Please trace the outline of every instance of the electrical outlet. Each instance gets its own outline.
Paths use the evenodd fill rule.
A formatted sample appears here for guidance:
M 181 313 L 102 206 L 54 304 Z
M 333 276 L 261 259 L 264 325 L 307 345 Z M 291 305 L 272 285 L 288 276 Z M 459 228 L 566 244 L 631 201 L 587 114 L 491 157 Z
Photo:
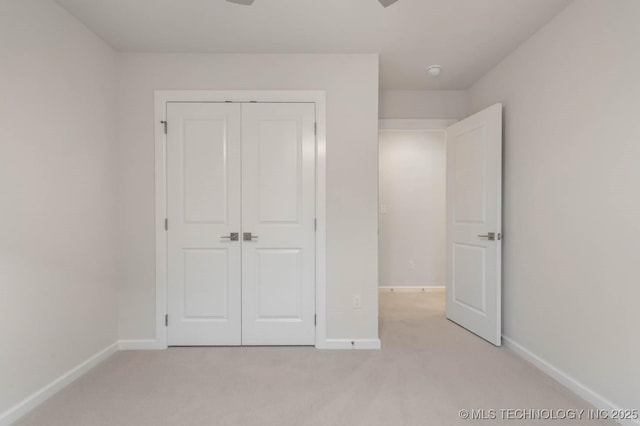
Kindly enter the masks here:
M 353 296 L 353 307 L 354 309 L 358 309 L 361 308 L 361 295 L 357 294 Z
M 410 260 L 408 263 L 408 269 L 411 270 L 415 270 L 415 262 L 414 260 Z

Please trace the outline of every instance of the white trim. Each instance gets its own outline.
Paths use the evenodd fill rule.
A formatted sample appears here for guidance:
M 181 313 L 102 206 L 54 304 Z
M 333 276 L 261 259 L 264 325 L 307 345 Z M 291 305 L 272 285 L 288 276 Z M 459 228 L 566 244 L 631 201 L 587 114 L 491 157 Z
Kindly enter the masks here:
M 379 119 L 379 130 L 383 132 L 386 131 L 421 131 L 440 130 L 444 131 L 448 127 L 458 121 L 454 119 Z
M 346 349 L 367 350 L 376 350 L 381 348 L 381 343 L 380 339 L 326 339 L 321 349 L 338 349 L 342 350 Z
M 155 340 L 149 339 L 139 339 L 135 340 L 119 340 L 119 350 L 123 351 L 130 350 L 151 350 L 166 349 Z
M 621 408 L 606 398 L 599 394 L 557 367 L 548 362 L 520 344 L 508 337 L 503 335 L 502 337 L 503 345 L 511 350 L 519 356 L 529 362 L 548 375 L 572 391 L 580 397 L 599 409 L 612 410 L 620 410 Z M 619 421 L 620 424 L 627 425 L 640 425 L 640 420 L 629 420 L 625 421 Z
M 379 286 L 379 292 L 410 292 L 414 293 L 419 292 L 445 292 L 445 286 Z
M 316 143 L 316 216 L 317 220 L 316 241 L 316 347 L 321 348 L 325 346 L 326 332 L 326 92 L 317 90 L 311 91 L 286 90 L 253 91 L 177 90 L 156 90 L 154 94 L 155 116 L 155 196 L 156 272 L 156 307 L 155 320 L 156 328 L 155 349 L 167 349 L 167 333 L 164 317 L 167 310 L 167 237 L 164 227 L 167 207 L 166 192 L 166 137 L 161 121 L 166 120 L 166 102 L 222 102 L 226 101 L 239 102 L 302 102 L 315 103 L 317 128 Z
M 167 186 L 166 177 L 166 138 L 162 121 L 166 120 L 166 105 L 167 99 L 156 92 L 154 96 L 155 141 L 155 234 L 156 248 L 155 252 L 156 270 L 156 276 L 155 339 L 159 347 L 167 349 L 167 332 L 165 324 L 165 316 L 167 311 L 167 234 L 164 228 L 164 223 L 167 213 L 166 190 Z
M 93 355 L 32 394 L 3 413 L 0 414 L 0 426 L 9 425 L 23 416 L 72 382 L 118 351 L 119 343 L 115 342 Z

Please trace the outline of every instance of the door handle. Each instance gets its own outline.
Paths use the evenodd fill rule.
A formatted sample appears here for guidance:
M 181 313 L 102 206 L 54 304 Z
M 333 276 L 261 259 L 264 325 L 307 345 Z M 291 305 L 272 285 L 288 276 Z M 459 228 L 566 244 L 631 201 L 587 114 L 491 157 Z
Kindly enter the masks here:
M 243 241 L 251 241 L 260 237 L 258 236 L 252 236 L 252 233 L 250 232 L 246 232 L 244 233 L 243 234 Z
M 488 232 L 487 235 L 478 235 L 479 238 L 486 238 L 491 241 L 495 241 L 496 239 L 496 233 L 494 232 Z M 497 234 L 497 239 L 500 240 L 501 238 L 501 234 Z
M 228 239 L 231 241 L 239 241 L 239 233 L 235 232 L 231 232 L 229 236 L 223 236 L 219 238 L 224 239 Z

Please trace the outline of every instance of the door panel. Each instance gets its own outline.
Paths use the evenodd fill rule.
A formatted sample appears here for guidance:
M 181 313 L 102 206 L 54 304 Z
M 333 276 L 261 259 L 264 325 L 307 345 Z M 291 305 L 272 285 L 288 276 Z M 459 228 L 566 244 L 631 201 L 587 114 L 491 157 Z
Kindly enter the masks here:
M 258 297 L 258 320 L 302 320 L 302 313 L 303 275 L 301 249 L 257 249 L 256 253 Z
M 184 217 L 186 223 L 226 223 L 228 210 L 227 195 L 227 168 L 226 159 L 227 140 L 225 136 L 226 120 L 220 119 L 207 120 L 186 118 L 183 123 L 184 127 L 183 144 L 184 162 L 182 166 L 184 175 Z
M 241 339 L 241 242 L 223 238 L 233 232 L 240 232 L 241 137 L 240 116 L 240 104 L 200 103 L 167 103 L 168 132 L 167 136 L 168 238 L 168 345 L 240 345 Z
M 502 105 L 497 104 L 451 126 L 447 131 L 447 203 L 446 258 L 447 283 L 446 306 L 447 317 L 497 346 L 501 345 L 501 243 L 502 163 Z M 494 233 L 494 238 L 489 237 L 490 233 Z
M 484 159 L 485 146 L 484 127 L 480 127 L 459 134 L 453 141 L 455 164 L 454 192 L 455 196 L 455 220 L 457 224 L 468 223 L 485 223 L 486 205 Z
M 280 120 L 276 121 L 263 121 L 259 122 L 258 159 L 259 203 L 259 223 L 299 223 L 302 182 L 303 174 L 301 169 L 302 165 L 301 150 L 302 139 L 299 134 L 299 123 L 294 120 Z
M 184 283 L 185 287 L 184 314 L 184 319 L 210 318 L 227 319 L 228 312 L 227 297 L 229 291 L 228 250 L 224 249 L 183 249 L 184 259 Z
M 255 103 L 242 105 L 242 170 L 242 213 L 243 233 L 251 233 L 252 239 L 243 240 L 242 257 L 243 286 L 242 290 L 243 308 L 242 345 L 313 345 L 315 338 L 314 316 L 315 309 L 315 137 L 314 132 L 315 104 Z
M 476 246 L 464 244 L 454 243 L 453 256 L 452 297 L 455 303 L 460 304 L 476 311 L 482 314 L 486 313 L 486 285 L 484 269 L 485 263 L 485 248 L 481 246 Z

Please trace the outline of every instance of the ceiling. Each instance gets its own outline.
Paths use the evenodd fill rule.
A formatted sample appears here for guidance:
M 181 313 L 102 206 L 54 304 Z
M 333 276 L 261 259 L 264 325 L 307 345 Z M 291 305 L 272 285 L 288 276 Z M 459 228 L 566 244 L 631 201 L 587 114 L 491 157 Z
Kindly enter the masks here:
M 64 7 L 117 50 L 125 52 L 270 53 L 380 53 L 382 89 L 438 90 L 449 89 L 465 89 L 488 71 L 510 52 L 569 4 L 572 0 L 401 0 L 385 9 L 375 0 L 258 0 L 250 7 L 233 4 L 223 0 L 56 0 Z M 441 64 L 444 72 L 437 78 L 427 76 L 424 69 L 431 64 Z

